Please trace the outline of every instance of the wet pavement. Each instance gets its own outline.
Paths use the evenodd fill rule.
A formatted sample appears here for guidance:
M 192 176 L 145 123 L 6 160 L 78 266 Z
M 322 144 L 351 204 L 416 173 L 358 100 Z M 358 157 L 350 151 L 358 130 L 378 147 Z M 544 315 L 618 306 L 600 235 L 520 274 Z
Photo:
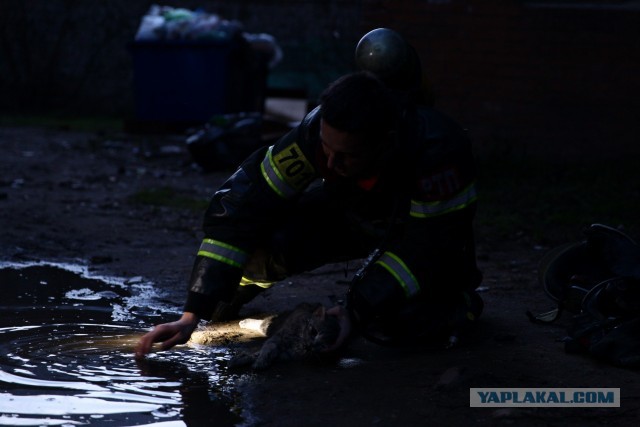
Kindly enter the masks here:
M 63 425 L 86 424 L 180 426 L 252 425 L 285 427 L 458 425 L 471 426 L 637 426 L 640 409 L 640 373 L 602 364 L 585 356 L 565 354 L 561 341 L 571 317 L 565 315 L 556 325 L 532 325 L 525 312 L 548 310 L 552 304 L 537 282 L 537 267 L 544 249 L 581 238 L 579 218 L 591 220 L 594 210 L 576 200 L 592 200 L 598 223 L 625 224 L 630 235 L 640 235 L 630 202 L 637 194 L 635 156 L 626 155 L 628 167 L 616 160 L 614 175 L 600 162 L 578 166 L 570 161 L 554 163 L 557 155 L 540 164 L 519 161 L 520 150 L 503 154 L 501 143 L 484 154 L 485 185 L 478 220 L 478 256 L 484 276 L 485 309 L 477 333 L 461 346 L 444 352 L 384 348 L 356 338 L 336 365 L 278 364 L 265 372 L 232 376 L 225 369 L 226 349 L 235 346 L 234 335 L 210 348 L 184 347 L 151 355 L 140 366 L 130 357 L 134 340 L 153 324 L 178 319 L 195 253 L 203 236 L 201 230 L 202 210 L 189 207 L 208 199 L 229 173 L 204 174 L 192 166 L 182 136 L 148 136 L 35 127 L 2 127 L 0 133 L 4 155 L 0 156 L 0 203 L 0 260 L 20 263 L 22 273 L 32 266 L 46 266 L 46 274 L 26 285 L 10 265 L 0 265 L 0 368 L 10 381 L 0 380 L 0 425 Z M 543 408 L 500 411 L 469 407 L 470 387 L 620 387 L 622 408 Z M 247 305 L 245 314 L 283 312 L 302 302 L 327 304 L 345 294 L 349 278 L 343 265 L 282 281 Z M 52 408 L 35 411 L 36 405 L 61 396 L 121 403 L 157 405 L 159 409 L 111 414 L 96 412 L 97 402 L 83 414 L 54 415 Z M 88 384 L 105 388 L 98 397 L 97 391 L 15 383 L 17 379 Z M 141 202 L 140 194 L 176 195 L 191 202 L 176 206 L 173 198 Z M 74 271 L 65 273 L 40 260 L 60 262 Z M 29 397 L 26 414 L 18 413 L 17 401 Z M 151 397 L 171 401 L 162 403 L 144 401 Z M 526 159 L 537 153 L 528 145 Z M 553 196 L 541 205 L 544 194 Z M 87 284 L 93 278 L 103 282 Z
M 149 425 L 166 427 L 204 425 L 238 425 L 242 420 L 233 387 L 234 376 L 226 374 L 225 364 L 230 351 L 224 347 L 182 346 L 171 352 L 151 354 L 145 361 L 134 361 L 132 349 L 139 336 L 166 315 L 176 316 L 176 308 L 165 304 L 157 297 L 151 284 L 139 279 L 120 280 L 115 278 L 91 277 L 83 266 L 56 264 L 31 263 L 27 264 L 0 264 L 0 283 L 3 295 L 0 304 L 0 425 L 78 425 L 82 424 L 120 426 Z

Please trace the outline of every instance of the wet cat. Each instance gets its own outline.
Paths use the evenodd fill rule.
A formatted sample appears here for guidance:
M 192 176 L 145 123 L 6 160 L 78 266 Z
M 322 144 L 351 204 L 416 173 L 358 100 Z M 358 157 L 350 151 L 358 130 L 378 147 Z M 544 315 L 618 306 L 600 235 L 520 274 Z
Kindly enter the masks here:
M 229 365 L 232 368 L 249 365 L 258 370 L 266 369 L 277 360 L 304 360 L 321 354 L 329 350 L 339 337 L 340 331 L 340 325 L 337 317 L 326 313 L 325 307 L 320 304 L 314 304 L 302 303 L 289 312 L 261 319 L 245 319 L 239 322 L 240 327 L 262 332 L 267 338 L 258 352 L 253 353 L 245 352 L 240 353 L 230 360 Z

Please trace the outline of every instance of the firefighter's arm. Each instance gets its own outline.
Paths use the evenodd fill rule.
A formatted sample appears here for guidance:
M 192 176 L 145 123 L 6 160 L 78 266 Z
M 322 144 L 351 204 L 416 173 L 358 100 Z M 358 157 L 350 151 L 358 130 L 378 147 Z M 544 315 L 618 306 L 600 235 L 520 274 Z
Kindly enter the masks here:
M 476 279 L 475 256 L 472 223 L 475 211 L 476 199 L 475 168 L 469 140 L 464 130 L 449 119 L 430 109 L 419 110 L 416 119 L 425 123 L 421 128 L 425 133 L 416 139 L 415 152 L 404 160 L 413 174 L 406 184 L 409 191 L 402 232 L 387 241 L 378 256 L 350 291 L 351 311 L 355 320 L 361 323 L 380 317 L 392 316 L 402 309 L 410 299 L 439 297 L 449 293 L 455 293 L 458 287 L 466 285 Z
M 443 297 L 458 291 L 472 279 L 470 275 L 475 273 L 475 255 L 473 247 L 472 221 L 475 209 L 475 187 L 471 185 L 461 190 L 459 198 L 451 198 L 451 203 L 434 203 L 430 211 L 431 215 L 425 215 L 427 209 L 414 198 L 402 233 L 390 240 L 389 244 L 375 257 L 363 273 L 360 279 L 355 281 L 351 288 L 349 297 L 351 314 L 357 323 L 364 325 L 377 318 L 391 317 L 401 310 L 409 300 L 420 296 Z
M 243 269 L 251 254 L 257 248 L 261 236 L 265 236 L 273 227 L 275 222 L 318 175 L 313 164 L 313 152 L 309 138 L 309 126 L 304 123 L 283 137 L 273 146 L 261 149 L 248 158 L 214 195 L 205 214 L 203 228 L 205 236 L 198 251 L 192 272 L 185 311 L 193 312 L 204 318 L 209 318 L 216 302 L 230 297 L 241 278 Z

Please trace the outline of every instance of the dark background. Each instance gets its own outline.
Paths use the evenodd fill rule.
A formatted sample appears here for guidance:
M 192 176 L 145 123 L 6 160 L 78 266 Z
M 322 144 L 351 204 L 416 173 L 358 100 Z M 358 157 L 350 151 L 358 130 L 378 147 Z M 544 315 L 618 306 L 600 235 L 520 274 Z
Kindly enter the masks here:
M 283 61 L 268 75 L 268 89 L 298 89 L 313 103 L 320 89 L 337 76 L 352 69 L 354 45 L 365 32 L 384 25 L 402 33 L 418 48 L 437 106 L 468 127 L 478 159 L 480 196 L 476 226 L 478 262 L 484 274 L 486 308 L 478 335 L 454 352 L 395 351 L 360 341 L 348 355 L 365 363 L 351 369 L 282 365 L 242 387 L 242 407 L 269 426 L 328 425 L 514 425 L 531 426 L 570 425 L 638 425 L 638 372 L 616 368 L 585 356 L 565 354 L 561 341 L 572 318 L 567 314 L 554 326 L 531 325 L 524 312 L 540 313 L 553 307 L 538 281 L 539 262 L 553 247 L 584 238 L 582 231 L 594 221 L 622 228 L 635 238 L 640 237 L 640 175 L 638 168 L 640 3 L 636 1 L 402 0 L 372 1 L 300 0 L 168 1 L 169 6 L 197 7 L 243 23 L 246 31 L 274 35 L 285 53 Z M 192 166 L 184 144 L 185 134 L 135 134 L 121 131 L 133 114 L 134 96 L 132 58 L 127 48 L 151 2 L 128 0 L 0 0 L 0 260 L 86 262 L 99 274 L 149 279 L 176 308 L 181 306 L 194 255 L 201 240 L 201 216 L 210 195 L 226 178 L 227 172 L 207 174 Z M 468 407 L 469 387 L 620 387 L 623 407 L 616 409 L 551 408 L 482 410 Z M 281 282 L 253 302 L 261 310 L 281 310 L 299 301 L 326 301 L 345 292 L 346 267 L 342 265 Z
M 595 221 L 633 227 L 640 205 L 640 188 L 634 160 L 639 153 L 640 103 L 640 1 L 606 0 L 294 0 L 174 1 L 157 4 L 203 10 L 241 23 L 247 32 L 274 35 L 285 57 L 267 76 L 267 90 L 294 89 L 313 104 L 323 87 L 338 76 L 354 69 L 353 50 L 362 35 L 377 27 L 390 27 L 402 33 L 418 50 L 436 105 L 469 128 L 484 173 L 485 197 L 495 209 L 486 212 L 486 223 L 534 235 L 555 225 L 575 225 L 575 229 Z M 76 120 L 86 117 L 107 117 L 118 126 L 135 119 L 132 56 L 128 47 L 152 1 L 130 0 L 85 1 L 81 0 L 0 0 L 0 125 L 36 124 L 50 116 Z
M 512 0 L 294 0 L 174 1 L 157 4 L 199 9 L 241 22 L 247 32 L 272 34 L 284 51 L 284 60 L 269 74 L 268 87 L 303 89 L 313 102 L 319 91 L 334 78 L 352 69 L 354 45 L 365 32 L 380 26 L 396 29 L 408 38 L 418 50 L 439 106 L 464 123 L 482 141 L 489 139 L 537 150 L 537 145 L 558 149 L 560 145 L 574 145 L 579 156 L 583 150 L 609 156 L 616 147 L 637 145 L 640 104 L 640 1 Z M 131 116 L 133 102 L 131 54 L 127 48 L 152 1 L 112 0 L 93 2 L 78 0 L 0 1 L 0 111 L 6 115 L 26 112 L 111 115 L 117 117 Z

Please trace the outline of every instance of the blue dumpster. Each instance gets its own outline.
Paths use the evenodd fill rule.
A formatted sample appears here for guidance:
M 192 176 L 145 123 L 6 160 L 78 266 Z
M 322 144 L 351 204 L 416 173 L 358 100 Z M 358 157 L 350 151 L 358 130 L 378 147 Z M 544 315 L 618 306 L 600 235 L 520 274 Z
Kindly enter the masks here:
M 144 122 L 168 122 L 197 124 L 206 122 L 216 115 L 229 113 L 262 111 L 264 104 L 264 95 L 267 73 L 266 59 L 255 53 L 241 36 L 233 39 L 217 41 L 179 40 L 135 41 L 130 45 L 133 61 L 133 77 L 135 112 L 136 120 Z

